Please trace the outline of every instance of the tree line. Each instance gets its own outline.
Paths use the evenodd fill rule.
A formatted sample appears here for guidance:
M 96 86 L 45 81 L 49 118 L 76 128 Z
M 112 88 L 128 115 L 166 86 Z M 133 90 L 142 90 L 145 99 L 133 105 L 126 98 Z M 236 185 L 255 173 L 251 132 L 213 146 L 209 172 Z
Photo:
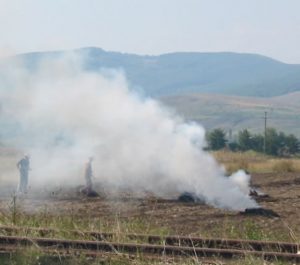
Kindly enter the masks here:
M 267 128 L 264 135 L 260 134 L 252 134 L 249 130 L 245 129 L 239 131 L 236 140 L 232 141 L 227 140 L 225 130 L 218 128 L 207 133 L 206 137 L 208 145 L 208 149 L 213 150 L 219 150 L 224 148 L 228 148 L 233 151 L 242 151 L 253 150 L 259 152 L 264 152 L 267 154 L 277 156 L 287 156 L 294 155 L 300 152 L 300 141 L 295 135 L 291 134 L 286 134 L 283 132 L 279 132 L 273 128 Z

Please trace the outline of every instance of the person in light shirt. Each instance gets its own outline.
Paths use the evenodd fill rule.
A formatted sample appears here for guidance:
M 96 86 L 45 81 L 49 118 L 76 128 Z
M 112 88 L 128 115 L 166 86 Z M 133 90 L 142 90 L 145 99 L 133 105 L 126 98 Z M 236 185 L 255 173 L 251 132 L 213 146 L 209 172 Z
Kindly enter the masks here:
M 17 190 L 21 193 L 25 193 L 27 192 L 28 184 L 28 178 L 30 167 L 30 159 L 29 155 L 26 154 L 17 164 L 17 168 L 19 169 L 20 177 L 19 189 Z

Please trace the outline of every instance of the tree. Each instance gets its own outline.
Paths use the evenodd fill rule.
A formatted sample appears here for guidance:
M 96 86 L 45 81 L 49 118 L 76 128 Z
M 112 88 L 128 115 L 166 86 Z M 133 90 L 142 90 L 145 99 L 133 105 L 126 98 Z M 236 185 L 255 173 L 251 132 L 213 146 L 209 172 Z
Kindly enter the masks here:
M 238 136 L 238 143 L 240 150 L 244 151 L 252 149 L 252 137 L 250 133 L 247 129 L 243 129 L 245 130 L 239 131 Z
M 266 148 L 267 154 L 282 156 L 287 156 L 293 154 L 295 154 L 299 152 L 299 141 L 293 134 L 287 135 L 289 136 L 286 135 L 282 132 L 277 133 L 276 129 L 270 128 L 268 130 L 267 128 Z
M 219 128 L 215 129 L 207 134 L 207 139 L 209 147 L 212 150 L 218 150 L 224 148 L 226 145 L 227 139 L 226 141 L 225 133 L 222 129 Z
M 288 149 L 289 154 L 295 154 L 299 152 L 300 152 L 300 143 L 298 139 L 292 134 L 291 134 L 287 136 L 286 135 L 285 142 L 285 143 Z
M 277 152 L 276 152 L 278 156 L 285 156 L 289 155 L 288 147 L 286 145 L 286 136 L 283 132 L 279 132 L 279 134 L 277 136 Z
M 264 138 L 262 135 L 258 134 L 252 136 L 252 149 L 255 151 L 259 152 L 263 152 Z
M 240 149 L 238 143 L 236 142 L 230 142 L 229 141 L 228 146 L 230 150 L 236 152 L 234 151 L 238 151 Z
M 282 137 L 278 135 L 277 131 L 273 128 L 267 128 L 266 133 L 266 153 L 270 155 L 278 155 L 278 151 L 280 146 L 280 140 Z
M 279 149 L 277 153 L 281 156 L 287 156 L 295 154 L 299 152 L 300 151 L 299 149 L 300 145 L 299 144 L 299 140 L 292 134 L 288 135 L 288 136 L 286 135 L 282 132 L 280 132 L 278 136 L 279 140 L 278 139 L 279 145 Z
M 267 128 L 266 133 L 266 153 L 270 155 L 279 156 L 288 156 L 296 154 L 300 152 L 300 143 L 296 136 L 292 134 L 288 135 L 282 132 L 278 132 L 273 128 Z M 228 144 L 229 148 L 234 151 L 237 150 L 247 151 L 248 150 L 253 150 L 259 152 L 264 152 L 264 136 L 260 134 L 253 135 L 246 129 L 243 130 L 239 131 L 238 136 L 237 142 L 233 142 Z M 214 144 L 211 148 L 215 146 Z

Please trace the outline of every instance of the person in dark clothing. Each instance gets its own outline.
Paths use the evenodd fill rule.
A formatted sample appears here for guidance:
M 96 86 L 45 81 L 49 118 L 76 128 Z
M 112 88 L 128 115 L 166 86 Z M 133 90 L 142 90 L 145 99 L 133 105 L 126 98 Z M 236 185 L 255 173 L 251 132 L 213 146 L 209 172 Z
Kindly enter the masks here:
M 93 157 L 89 157 L 88 161 L 85 165 L 84 175 L 86 183 L 86 185 L 82 190 L 81 188 L 81 193 L 85 194 L 88 197 L 98 197 L 99 195 L 93 188 L 93 180 L 94 176 L 92 167 Z
M 86 185 L 87 193 L 91 192 L 93 189 L 93 182 L 92 184 L 93 172 L 92 167 L 93 157 L 90 157 L 87 163 L 86 162 L 85 171 L 85 175 Z
M 19 192 L 24 193 L 28 192 L 27 191 L 28 181 L 28 173 L 30 169 L 30 161 L 29 155 L 25 155 L 17 164 L 17 168 L 19 169 L 20 175 Z

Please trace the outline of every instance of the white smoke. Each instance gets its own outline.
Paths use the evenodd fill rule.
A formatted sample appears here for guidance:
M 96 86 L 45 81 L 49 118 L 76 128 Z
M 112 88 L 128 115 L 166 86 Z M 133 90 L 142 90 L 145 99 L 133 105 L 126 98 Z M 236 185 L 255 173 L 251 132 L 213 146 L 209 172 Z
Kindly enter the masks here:
M 195 123 L 188 124 L 155 100 L 143 98 L 129 91 L 127 81 L 122 73 L 111 70 L 103 70 L 97 73 L 83 70 L 80 58 L 70 55 L 60 58 L 43 60 L 34 71 L 19 66 L 3 70 L 0 89 L 1 107 L 1 118 L 9 126 L 18 130 L 14 141 L 18 147 L 31 154 L 31 163 L 30 182 L 40 186 L 53 184 L 68 185 L 77 185 L 85 182 L 82 176 L 83 166 L 89 156 L 93 156 L 95 176 L 98 181 L 139 190 L 147 190 L 161 196 L 188 191 L 205 198 L 208 203 L 215 206 L 238 210 L 257 206 L 245 192 L 248 180 L 245 176 L 245 187 L 233 177 L 227 178 L 223 169 L 208 152 L 202 151 L 205 144 L 205 130 Z M 240 177 L 245 173 L 239 172 Z
M 251 176 L 248 174 L 247 174 L 242 170 L 238 170 L 237 172 L 233 173 L 230 177 L 231 180 L 239 187 L 242 192 L 246 195 L 250 193 L 250 187 L 249 189 Z

